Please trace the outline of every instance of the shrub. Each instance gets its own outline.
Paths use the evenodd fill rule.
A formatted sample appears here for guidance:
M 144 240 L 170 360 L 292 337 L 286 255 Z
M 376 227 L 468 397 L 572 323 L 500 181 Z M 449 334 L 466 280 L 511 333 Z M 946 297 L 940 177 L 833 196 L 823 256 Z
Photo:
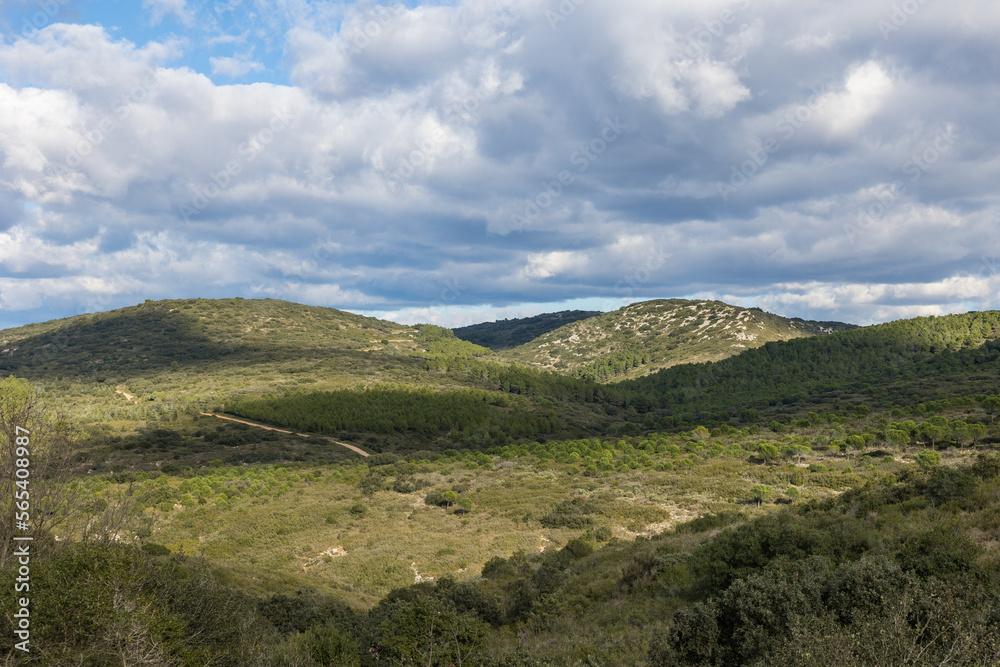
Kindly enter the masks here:
M 978 477 L 985 480 L 995 479 L 1000 476 L 1000 455 L 994 454 L 979 454 L 976 461 L 971 468 L 972 473 Z
M 578 498 L 561 502 L 552 512 L 540 518 L 539 523 L 548 528 L 555 528 L 564 527 L 574 529 L 586 528 L 594 524 L 592 515 L 598 511 L 598 505 L 595 501 Z
M 578 537 L 569 541 L 564 548 L 564 550 L 571 554 L 575 558 L 582 558 L 592 553 L 595 547 L 595 543 L 591 540 L 582 537 Z
M 595 529 L 593 534 L 596 541 L 601 542 L 605 542 L 609 541 L 613 537 L 613 533 L 611 528 L 607 526 L 600 526 Z
M 938 452 L 931 450 L 926 450 L 915 455 L 915 461 L 923 468 L 928 469 L 940 465 L 941 461 L 941 456 Z
M 958 468 L 944 467 L 935 471 L 928 481 L 925 494 L 933 503 L 940 504 L 955 500 L 962 500 L 972 495 L 976 488 L 976 480 L 971 472 Z

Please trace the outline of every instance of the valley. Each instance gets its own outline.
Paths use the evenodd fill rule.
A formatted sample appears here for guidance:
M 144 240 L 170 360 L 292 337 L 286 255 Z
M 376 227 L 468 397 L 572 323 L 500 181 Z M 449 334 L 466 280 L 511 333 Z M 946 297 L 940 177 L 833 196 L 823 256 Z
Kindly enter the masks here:
M 155 302 L 0 332 L 3 416 L 24 405 L 38 439 L 39 488 L 53 498 L 39 535 L 35 628 L 41 664 L 63 664 L 74 655 L 99 665 L 154 654 L 158 664 L 289 665 L 462 664 L 517 667 L 523 665 L 895 664 L 918 651 L 927 666 L 958 655 L 958 664 L 987 664 L 1000 653 L 995 606 L 1000 558 L 1000 430 L 1000 312 L 904 320 L 870 327 L 801 321 L 713 302 L 651 301 L 606 314 L 570 313 L 472 328 L 489 349 L 433 325 L 405 326 L 330 309 L 274 301 L 189 299 Z M 898 625 L 891 643 L 872 634 L 884 622 Z M 68 627 L 61 620 L 67 608 L 92 610 Z M 804 655 L 812 644 L 827 647 L 812 663 Z M 894 581 L 874 598 L 863 591 Z M 526 330 L 539 336 L 511 347 Z

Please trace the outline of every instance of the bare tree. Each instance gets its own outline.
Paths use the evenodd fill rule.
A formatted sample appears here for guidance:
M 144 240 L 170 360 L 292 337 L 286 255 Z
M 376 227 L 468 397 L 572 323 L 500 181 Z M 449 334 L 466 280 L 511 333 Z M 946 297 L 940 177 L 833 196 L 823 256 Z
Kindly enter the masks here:
M 52 545 L 55 537 L 93 541 L 131 539 L 141 515 L 135 508 L 136 500 L 129 489 L 116 488 L 103 492 L 102 498 L 92 498 L 90 489 L 83 482 L 87 466 L 80 460 L 71 423 L 59 414 L 45 414 L 32 386 L 27 380 L 10 377 L 0 380 L 0 567 L 5 565 L 12 551 L 13 538 L 18 535 L 33 537 L 33 553 Z M 26 513 L 28 519 L 20 523 Z

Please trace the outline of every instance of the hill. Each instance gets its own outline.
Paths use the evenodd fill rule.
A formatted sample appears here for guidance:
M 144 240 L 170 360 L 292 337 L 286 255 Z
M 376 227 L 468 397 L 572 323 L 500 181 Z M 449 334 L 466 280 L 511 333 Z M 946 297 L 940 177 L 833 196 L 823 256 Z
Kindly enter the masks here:
M 600 311 L 587 311 L 574 310 L 547 313 L 525 318 L 507 319 L 461 327 L 453 329 L 455 336 L 460 339 L 498 351 L 512 348 L 529 342 L 542 335 L 567 324 L 599 315 Z
M 317 427 L 340 440 L 363 440 L 368 451 L 442 449 L 459 444 L 478 446 L 541 434 L 584 435 L 604 429 L 611 414 L 621 413 L 592 383 L 537 370 L 496 363 L 489 349 L 456 338 L 450 330 L 432 325 L 407 326 L 328 308 L 314 307 L 270 299 L 158 300 L 113 310 L 0 331 L 0 372 L 31 380 L 88 438 L 92 464 L 112 467 L 160 465 L 168 452 L 183 467 L 219 459 L 234 462 L 277 460 L 335 460 L 344 454 L 318 438 L 305 443 L 293 436 L 238 433 L 231 438 L 185 437 L 198 430 L 189 420 L 200 412 L 227 412 L 264 420 L 269 416 L 300 431 Z M 308 397 L 292 403 L 322 407 L 324 414 L 302 417 L 301 408 L 287 409 L 282 401 L 300 394 Z M 464 411 L 476 419 L 451 420 L 461 404 L 475 408 Z
M 746 309 L 716 301 L 695 301 L 672 299 L 635 303 L 613 312 L 599 315 L 565 325 L 504 353 L 503 357 L 513 362 L 553 370 L 603 382 L 639 377 L 677 364 L 716 361 L 771 342 L 812 336 L 850 329 L 853 325 L 835 322 L 814 322 L 777 316 L 755 309 Z
M 820 406 L 845 408 L 866 403 L 872 406 L 910 405 L 926 403 L 964 393 L 993 393 L 1000 379 L 1000 310 L 939 317 L 924 317 L 898 321 L 821 336 L 774 343 L 717 362 L 676 366 L 642 378 L 621 383 L 618 387 L 633 397 L 643 410 L 654 405 L 653 414 L 712 414 L 724 420 L 741 415 L 744 421 L 756 419 L 757 412 L 802 412 Z
M 316 665 L 459 664 L 510 667 L 586 664 L 676 665 L 994 664 L 998 652 L 998 486 L 1000 311 L 925 318 L 773 342 L 715 362 L 677 365 L 611 385 L 497 361 L 495 355 L 436 326 L 407 327 L 292 303 L 164 301 L 0 333 L 7 373 L 28 377 L 54 429 L 29 419 L 33 473 L 32 637 L 38 664 Z M 247 418 L 309 431 L 308 438 L 196 414 L 195 408 L 218 401 Z M 31 394 L 23 380 L 0 381 L 0 403 Z M 54 470 L 64 435 L 71 446 L 67 476 L 37 473 Z M 0 585 L 13 586 L 18 564 L 0 560 Z M 373 455 L 360 459 L 332 438 L 355 441 Z M 67 405 L 80 433 L 54 420 Z M 14 508 L 11 488 L 0 497 L 0 514 Z M 14 618 L 13 597 L 0 597 L 5 616 Z M 6 632 L 0 653 L 11 654 L 14 632 Z M 0 477 L 12 484 L 13 457 Z M 0 544 L 15 532 L 8 522 Z

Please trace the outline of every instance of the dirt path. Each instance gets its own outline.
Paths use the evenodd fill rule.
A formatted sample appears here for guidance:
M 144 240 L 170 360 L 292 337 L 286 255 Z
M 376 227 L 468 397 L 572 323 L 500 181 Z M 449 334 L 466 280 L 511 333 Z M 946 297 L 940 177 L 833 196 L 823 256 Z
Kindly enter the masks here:
M 211 413 L 200 412 L 199 414 L 203 415 L 243 424 L 267 430 L 288 434 L 294 434 L 304 438 L 310 438 L 308 434 L 294 432 L 248 421 L 233 418 Z M 355 446 L 345 443 L 330 439 L 331 442 L 349 449 L 357 453 L 363 457 L 370 457 L 369 453 Z

